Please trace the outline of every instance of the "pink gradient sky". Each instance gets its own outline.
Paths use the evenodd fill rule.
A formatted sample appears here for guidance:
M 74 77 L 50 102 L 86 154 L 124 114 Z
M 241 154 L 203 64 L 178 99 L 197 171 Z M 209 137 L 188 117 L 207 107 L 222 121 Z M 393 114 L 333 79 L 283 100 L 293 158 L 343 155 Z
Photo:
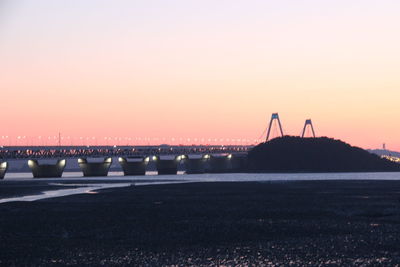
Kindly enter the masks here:
M 82 136 L 87 144 L 104 143 L 105 138 L 122 138 L 118 143 L 200 143 L 209 139 L 232 143 L 258 139 L 269 121 L 272 112 L 279 112 L 286 134 L 299 135 L 305 119 L 312 118 L 318 135 L 337 138 L 364 148 L 378 148 L 385 142 L 389 149 L 400 150 L 400 36 L 397 29 L 400 24 L 400 1 L 210 1 L 93 1 L 5 1 L 0 2 L 0 94 L 2 114 L 0 140 L 3 144 L 41 144 L 61 132 L 65 143 L 79 143 Z

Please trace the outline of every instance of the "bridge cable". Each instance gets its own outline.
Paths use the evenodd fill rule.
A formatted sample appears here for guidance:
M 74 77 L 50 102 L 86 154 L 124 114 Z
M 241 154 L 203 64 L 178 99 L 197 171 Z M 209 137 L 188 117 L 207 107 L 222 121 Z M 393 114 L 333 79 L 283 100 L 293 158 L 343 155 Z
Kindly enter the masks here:
M 266 133 L 268 129 L 268 127 L 266 127 L 263 131 L 259 138 L 256 140 L 262 140 L 262 139 Z

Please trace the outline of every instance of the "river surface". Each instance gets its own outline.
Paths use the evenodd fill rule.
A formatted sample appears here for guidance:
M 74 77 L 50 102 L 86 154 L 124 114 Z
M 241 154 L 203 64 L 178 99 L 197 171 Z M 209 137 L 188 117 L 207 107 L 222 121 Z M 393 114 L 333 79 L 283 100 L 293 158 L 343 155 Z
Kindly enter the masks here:
M 159 175 L 155 172 L 149 172 L 144 176 L 123 176 L 123 172 L 110 172 L 108 177 L 95 177 L 91 178 L 83 177 L 80 172 L 65 172 L 62 178 L 34 179 L 30 173 L 7 173 L 5 179 L 0 181 L 0 204 L 9 202 L 20 201 L 33 201 L 51 198 L 81 194 L 94 194 L 99 193 L 99 190 L 123 187 L 136 186 L 146 186 L 160 184 L 203 182 L 276 182 L 305 181 L 334 180 L 400 180 L 400 172 L 368 173 L 238 173 L 216 174 L 193 174 L 189 175 L 179 172 L 178 175 Z
M 63 177 L 62 178 L 36 179 L 41 181 L 48 180 L 55 180 L 59 181 L 76 179 L 83 180 L 89 180 L 93 179 L 98 180 L 106 180 L 111 181 L 116 180 L 149 180 L 153 179 L 157 180 L 192 181 L 218 182 L 251 181 L 290 181 L 313 180 L 400 180 L 400 172 L 357 173 L 237 173 L 215 174 L 192 174 L 188 175 L 183 172 L 178 172 L 178 175 L 159 175 L 155 172 L 147 172 L 145 176 L 123 176 L 123 172 L 110 172 L 107 177 L 95 177 L 91 178 L 83 177 L 81 172 L 64 172 Z M 33 179 L 32 173 L 7 173 L 4 180 L 11 180 L 16 181 L 20 180 Z

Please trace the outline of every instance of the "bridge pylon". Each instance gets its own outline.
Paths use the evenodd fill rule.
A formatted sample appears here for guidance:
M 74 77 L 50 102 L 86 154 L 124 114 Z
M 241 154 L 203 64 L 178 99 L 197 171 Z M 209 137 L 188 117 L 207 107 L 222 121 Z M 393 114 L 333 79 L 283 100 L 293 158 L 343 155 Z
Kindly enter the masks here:
M 277 113 L 273 113 L 271 117 L 266 138 L 266 142 L 269 141 L 270 136 L 272 127 L 273 126 L 273 122 L 276 121 L 277 121 L 279 127 L 280 133 L 282 137 L 284 136 L 282 126 L 279 118 L 279 114 Z
M 311 130 L 313 138 L 315 138 L 316 137 L 314 129 L 312 122 L 312 120 L 311 119 L 307 119 L 305 122 L 302 133 L 301 137 L 304 138 L 306 131 L 308 125 Z

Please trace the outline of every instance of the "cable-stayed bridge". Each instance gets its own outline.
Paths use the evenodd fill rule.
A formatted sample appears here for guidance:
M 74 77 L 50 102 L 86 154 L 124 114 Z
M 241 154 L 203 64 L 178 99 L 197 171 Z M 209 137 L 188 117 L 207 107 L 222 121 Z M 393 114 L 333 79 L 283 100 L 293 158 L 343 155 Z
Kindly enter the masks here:
M 191 145 L 187 143 L 179 145 L 128 145 L 130 142 L 161 142 L 168 141 L 166 138 L 158 138 L 154 139 L 146 138 L 116 138 L 106 137 L 101 140 L 94 137 L 79 137 L 77 141 L 60 135 L 46 138 L 39 136 L 36 141 L 31 140 L 32 144 L 29 146 L 29 139 L 25 136 L 17 136 L 15 140 L 14 146 L 11 146 L 12 138 L 4 135 L 0 137 L 1 144 L 10 144 L 7 146 L 0 146 L 0 159 L 5 160 L 9 159 L 44 158 L 65 158 L 98 157 L 139 157 L 152 156 L 197 154 L 201 155 L 245 153 L 257 144 L 265 141 L 267 142 L 275 137 L 284 136 L 283 128 L 278 113 L 273 113 L 270 122 L 260 138 L 251 140 L 245 139 L 197 138 L 173 138 L 169 141 L 174 142 L 180 142 L 185 140 L 188 142 L 212 142 L 205 145 Z M 307 119 L 302 130 L 301 137 L 306 137 L 307 129 L 312 138 L 316 136 L 311 119 Z M 79 142 L 81 145 L 72 145 L 73 142 Z M 92 145 L 98 142 L 107 145 Z M 46 145 L 32 145 L 36 142 Z M 266 135 L 265 140 L 261 137 Z M 127 145 L 121 145 L 125 142 Z

